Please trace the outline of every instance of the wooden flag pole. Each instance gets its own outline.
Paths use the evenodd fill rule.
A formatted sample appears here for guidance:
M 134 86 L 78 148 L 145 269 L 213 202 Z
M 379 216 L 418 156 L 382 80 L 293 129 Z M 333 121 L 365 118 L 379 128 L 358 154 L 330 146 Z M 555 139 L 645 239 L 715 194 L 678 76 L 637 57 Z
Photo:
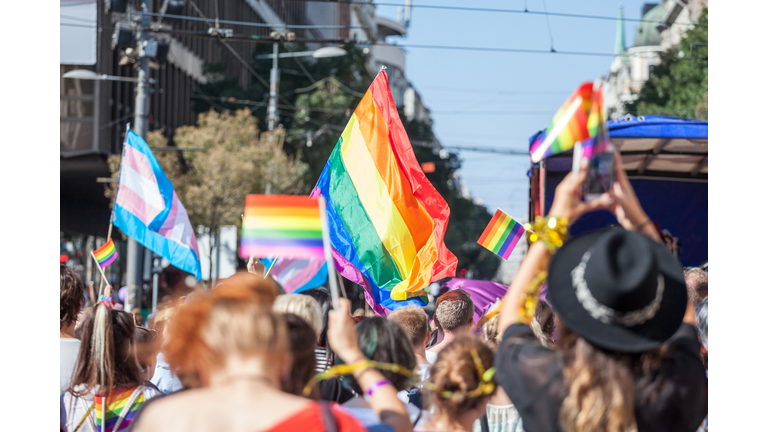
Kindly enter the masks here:
M 107 279 L 102 267 L 100 265 L 93 252 L 91 252 L 91 254 L 101 274 L 102 278 L 102 282 L 106 281 L 106 279 Z M 100 298 L 102 294 L 101 284 L 100 283 L 99 296 L 98 298 Z
M 346 290 L 344 287 L 343 281 L 340 273 L 336 272 L 336 274 L 338 278 L 340 289 L 342 296 L 346 299 L 348 299 L 346 292 Z
M 267 270 L 264 274 L 264 279 L 265 279 L 270 276 L 272 270 L 277 262 L 280 258 L 281 257 L 275 257 Z
M 324 252 L 328 270 L 328 279 L 331 290 L 332 301 L 334 305 L 338 305 L 339 297 L 339 288 L 337 278 L 330 273 L 335 272 L 335 267 L 333 261 L 330 243 L 329 231 L 328 227 L 326 209 L 326 201 L 321 195 L 318 199 L 319 203 L 322 228 Z

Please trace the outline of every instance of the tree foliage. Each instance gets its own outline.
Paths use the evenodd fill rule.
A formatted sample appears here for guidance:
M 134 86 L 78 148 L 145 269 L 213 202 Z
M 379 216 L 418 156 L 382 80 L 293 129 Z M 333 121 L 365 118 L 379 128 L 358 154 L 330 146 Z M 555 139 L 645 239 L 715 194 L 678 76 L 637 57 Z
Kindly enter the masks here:
M 678 46 L 661 53 L 661 63 L 653 68 L 650 79 L 643 86 L 636 101 L 626 107 L 629 112 L 635 112 L 639 115 L 663 115 L 707 120 L 708 78 L 708 65 L 707 61 L 708 51 L 708 12 L 705 8 L 696 25 L 687 31 Z
M 282 148 L 286 131 L 260 132 L 255 117 L 246 109 L 228 113 L 219 113 L 213 110 L 199 115 L 198 126 L 184 126 L 176 129 L 175 140 L 177 147 L 191 149 L 202 149 L 202 151 L 172 152 L 155 152 L 156 157 L 187 211 L 193 226 L 204 228 L 199 234 L 207 233 L 214 240 L 223 225 L 240 225 L 246 194 L 264 193 L 269 185 L 272 193 L 291 194 L 308 194 L 309 188 L 304 180 L 309 167 L 297 158 L 286 155 Z M 168 146 L 167 139 L 159 130 L 148 133 L 147 142 L 153 148 Z M 114 178 L 118 174 L 120 156 L 113 156 L 110 161 Z M 211 241 L 209 254 L 210 258 L 216 242 Z M 114 192 L 111 188 L 108 193 L 110 197 Z

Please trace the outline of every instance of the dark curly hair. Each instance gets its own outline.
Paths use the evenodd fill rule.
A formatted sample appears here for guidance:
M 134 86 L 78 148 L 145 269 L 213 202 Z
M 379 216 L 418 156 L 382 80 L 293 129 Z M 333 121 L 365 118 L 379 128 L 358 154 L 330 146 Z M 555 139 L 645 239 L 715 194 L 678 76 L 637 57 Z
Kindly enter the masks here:
M 380 362 L 400 365 L 412 371 L 416 366 L 416 360 L 408 338 L 404 331 L 397 322 L 391 321 L 379 316 L 375 316 L 363 320 L 356 325 L 357 336 L 360 348 L 364 355 L 369 359 Z M 382 375 L 393 384 L 398 391 L 409 389 L 409 378 L 404 375 L 389 371 L 381 370 Z M 353 377 L 347 376 L 347 385 L 358 394 L 363 394 L 362 389 Z
M 76 322 L 79 311 L 84 300 L 84 289 L 83 285 L 75 273 L 72 269 L 62 264 L 60 267 L 60 330 Z

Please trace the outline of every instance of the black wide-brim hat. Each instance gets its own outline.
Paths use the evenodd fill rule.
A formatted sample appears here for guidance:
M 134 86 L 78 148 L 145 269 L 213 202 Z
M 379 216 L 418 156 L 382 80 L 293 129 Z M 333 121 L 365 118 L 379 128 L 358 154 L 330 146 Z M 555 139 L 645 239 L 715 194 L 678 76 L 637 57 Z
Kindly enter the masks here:
M 589 233 L 568 241 L 550 258 L 547 299 L 563 322 L 574 332 L 596 346 L 613 351 L 632 353 L 648 351 L 667 341 L 680 328 L 687 306 L 687 293 L 681 264 L 665 247 L 642 234 L 617 228 Z

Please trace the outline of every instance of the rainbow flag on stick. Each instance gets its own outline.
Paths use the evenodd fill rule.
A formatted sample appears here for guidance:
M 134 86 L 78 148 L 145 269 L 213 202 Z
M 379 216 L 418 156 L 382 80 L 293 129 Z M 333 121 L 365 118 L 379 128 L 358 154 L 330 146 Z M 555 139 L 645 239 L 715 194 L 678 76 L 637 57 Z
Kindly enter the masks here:
M 587 116 L 592 102 L 593 82 L 586 82 L 579 87 L 556 113 L 551 123 L 547 128 L 534 142 L 530 148 L 531 161 L 536 164 L 547 157 L 570 150 L 574 147 L 575 143 L 582 141 L 590 137 L 588 126 Z
M 502 257 L 506 260 L 510 257 L 512 251 L 525 232 L 525 228 L 519 223 L 499 209 L 496 212 L 479 239 L 477 243 L 489 250 Z
M 104 268 L 111 264 L 118 256 L 115 246 L 111 237 L 103 246 L 93 251 L 94 256 L 100 268 Z
M 450 208 L 426 177 L 414 154 L 391 94 L 386 72 L 382 70 L 376 77 L 356 108 L 331 155 L 311 196 L 324 198 L 332 251 L 336 269 L 346 278 L 364 287 L 367 300 L 377 314 L 385 314 L 398 307 L 408 305 L 426 305 L 426 294 L 423 290 L 433 281 L 454 276 L 458 259 L 445 247 L 444 238 Z
M 302 196 L 274 195 L 247 195 L 241 235 L 240 258 L 279 256 L 285 258 L 316 258 L 325 259 L 319 199 Z

